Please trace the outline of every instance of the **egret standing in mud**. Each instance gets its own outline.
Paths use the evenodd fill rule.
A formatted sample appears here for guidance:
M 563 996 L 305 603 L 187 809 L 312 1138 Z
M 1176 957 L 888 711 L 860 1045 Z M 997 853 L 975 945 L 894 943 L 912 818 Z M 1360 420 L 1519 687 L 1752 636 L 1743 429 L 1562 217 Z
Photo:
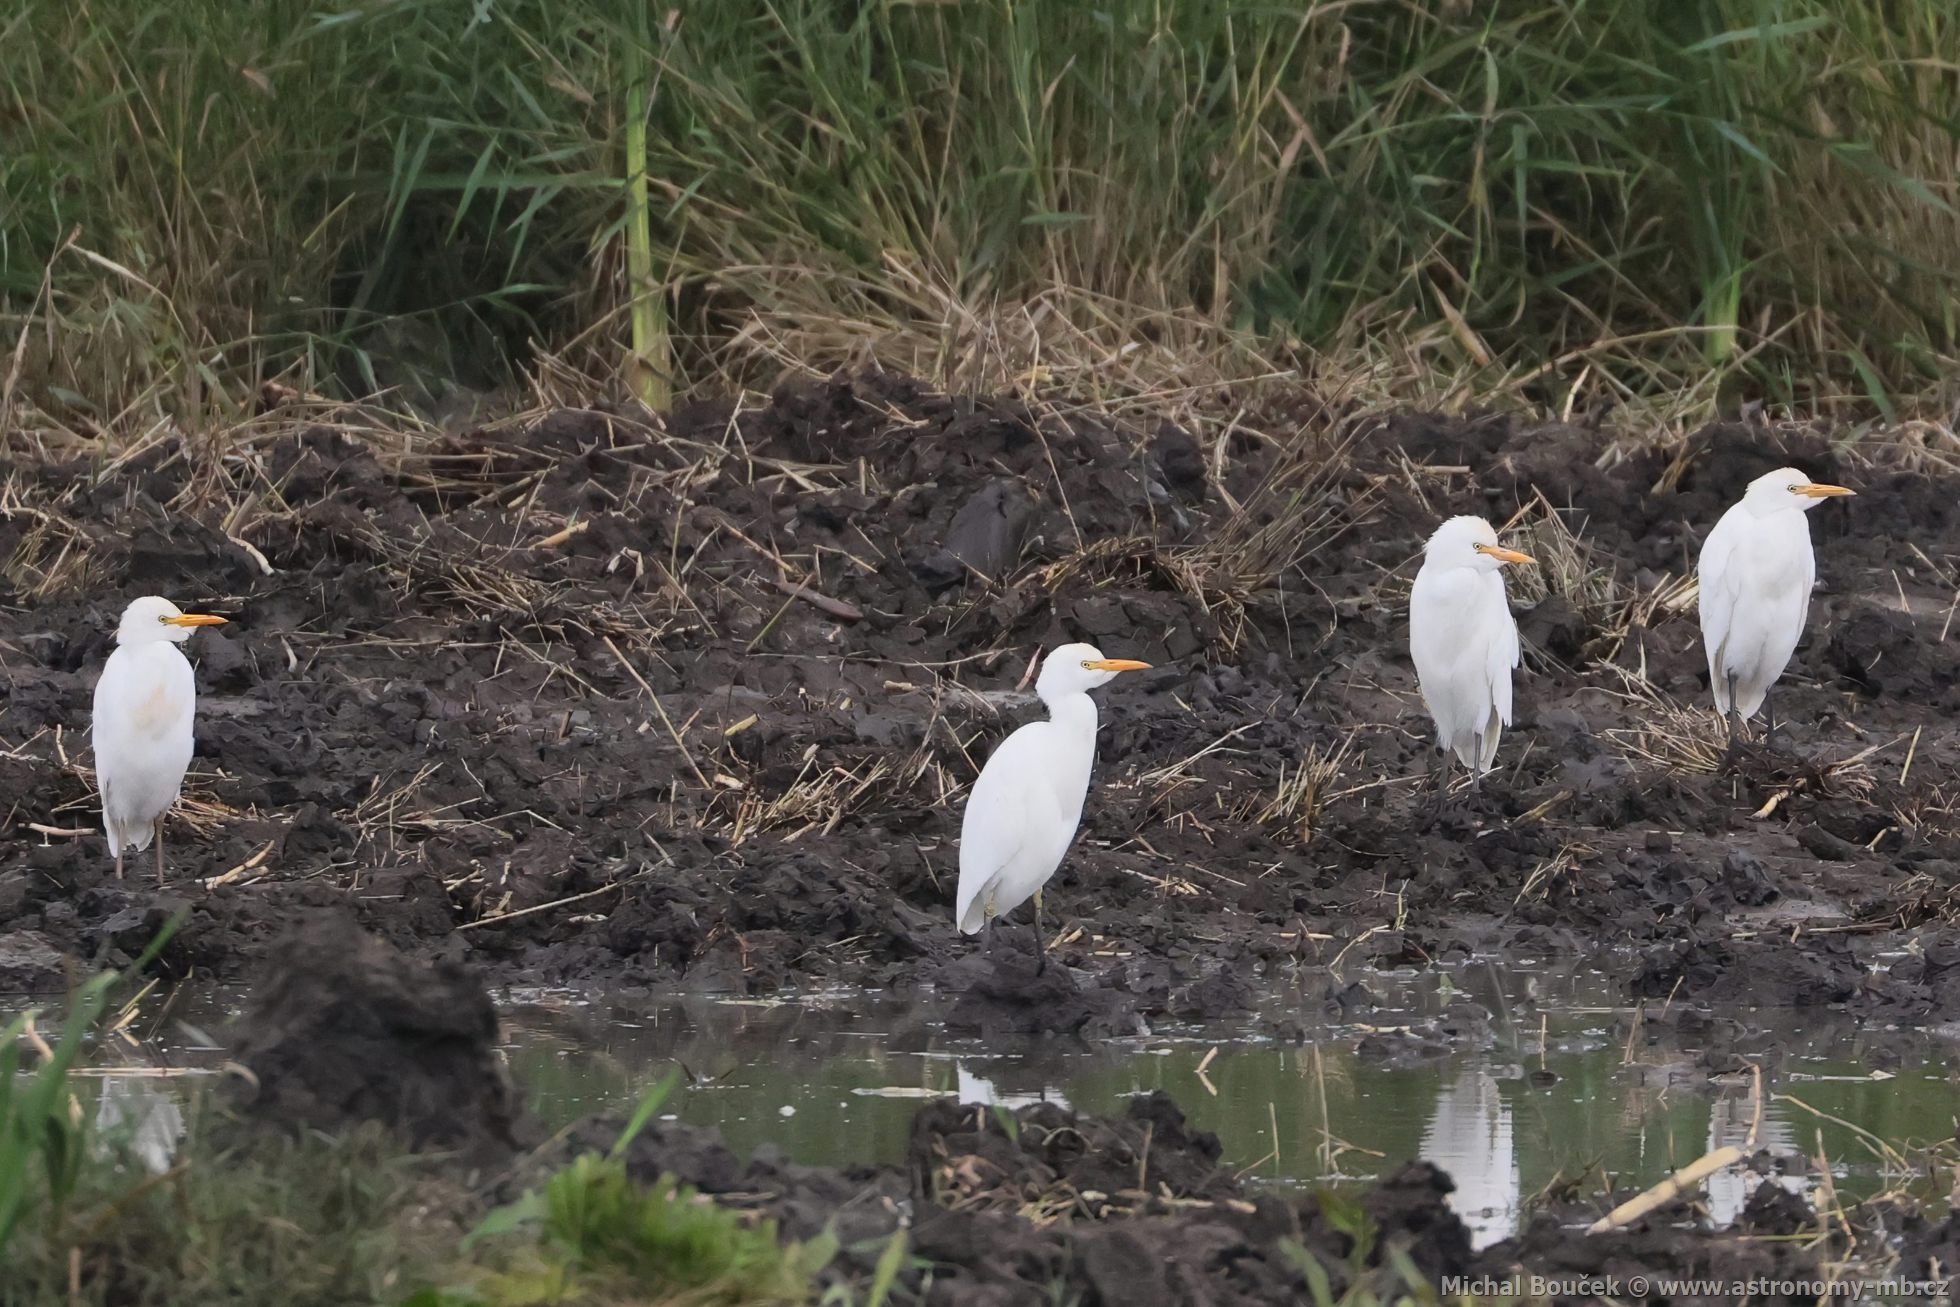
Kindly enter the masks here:
M 1788 664 L 1802 633 L 1815 577 L 1815 561 L 1805 513 L 1825 499 L 1855 494 L 1843 486 L 1815 483 L 1794 468 L 1781 468 L 1752 480 L 1741 499 L 1725 513 L 1704 543 L 1698 562 L 1699 613 L 1716 708 L 1728 721 L 1731 753 L 1739 745 L 1741 724 L 1768 705 L 1769 690 Z M 1774 709 L 1768 706 L 1767 735 L 1775 734 Z
M 1436 726 L 1442 760 L 1438 794 L 1445 792 L 1450 751 L 1471 770 L 1473 789 L 1493 764 L 1501 735 L 1512 714 L 1512 670 L 1520 662 L 1520 643 L 1500 569 L 1507 563 L 1532 563 L 1530 556 L 1499 545 L 1495 530 L 1482 518 L 1461 515 L 1444 522 L 1429 539 L 1411 596 L 1410 648 L 1424 702 Z
M 1012 733 L 989 758 L 972 788 L 963 817 L 955 922 L 964 934 L 975 934 L 1028 899 L 1033 898 L 1039 971 L 1047 961 L 1041 923 L 1041 891 L 1058 867 L 1079 826 L 1095 754 L 1098 709 L 1087 692 L 1106 684 L 1122 671 L 1146 669 L 1151 665 L 1132 659 L 1107 659 L 1091 644 L 1073 643 L 1052 650 L 1041 667 L 1035 690 L 1050 712 L 1049 720 L 1027 724 Z
M 161 820 L 177 798 L 192 755 L 196 695 L 192 667 L 178 647 L 198 627 L 225 623 L 221 616 L 183 613 L 167 599 L 153 596 L 133 600 L 123 612 L 116 635 L 118 646 L 108 659 L 93 696 L 92 743 L 106 835 L 119 879 L 123 874 L 124 851 L 142 851 L 155 840 L 158 883 L 165 876 Z

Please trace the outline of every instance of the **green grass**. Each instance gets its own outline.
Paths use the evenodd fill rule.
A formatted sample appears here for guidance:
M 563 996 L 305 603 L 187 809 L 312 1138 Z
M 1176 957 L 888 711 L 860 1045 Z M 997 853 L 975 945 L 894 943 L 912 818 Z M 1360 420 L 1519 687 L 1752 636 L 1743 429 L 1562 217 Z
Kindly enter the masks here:
M 771 1221 L 750 1221 L 663 1174 L 650 1187 L 634 1183 L 626 1170 L 626 1149 L 679 1082 L 679 1073 L 672 1073 L 646 1093 L 607 1155 L 581 1154 L 514 1203 L 490 1212 L 464 1244 L 477 1261 L 451 1271 L 454 1287 L 424 1289 L 407 1307 L 527 1307 L 531 1305 L 647 1301 L 690 1307 L 773 1307 L 804 1303 L 812 1297 L 812 1281 L 836 1253 L 834 1238 L 784 1244 Z
M 277 1301 L 300 1307 L 398 1303 L 453 1257 L 472 1198 L 427 1163 L 404 1155 L 398 1142 L 379 1129 L 365 1129 L 341 1139 L 260 1140 L 248 1147 L 223 1148 L 195 1129 L 170 1170 L 156 1178 L 112 1151 L 89 1159 L 64 1221 L 36 1221 L 23 1230 L 0 1283 L 0 1304 L 10 1307 L 133 1304 L 258 1307 L 268 1301 L 268 1286 L 278 1286 Z
M 469 1273 L 465 1287 L 423 1291 L 408 1307 L 527 1307 L 532 1304 L 644 1301 L 672 1302 L 697 1307 L 769 1307 L 809 1302 L 813 1278 L 835 1253 L 832 1242 L 782 1245 L 772 1221 L 750 1223 L 665 1176 L 649 1187 L 634 1184 L 620 1159 L 587 1154 L 576 1159 L 520 1204 L 492 1213 L 478 1233 L 522 1237 L 517 1246 L 485 1251 L 495 1260 L 490 1268 Z
M 958 376 L 1006 322 L 1091 360 L 1140 341 L 1159 380 L 1177 378 L 1220 342 L 1249 336 L 1268 354 L 1308 347 L 1340 363 L 1393 358 L 1403 375 L 1458 374 L 1555 406 L 1684 391 L 1703 404 L 1739 391 L 1800 406 L 1848 399 L 1889 414 L 1935 398 L 1956 352 L 1953 282 L 1960 273 L 1960 14 L 1934 0 L 1497 1 L 1482 5 L 1204 3 L 749 0 L 648 7 L 587 0 L 100 1 L 82 6 L 15 1 L 0 13 L 0 280 L 3 389 L 55 416 L 113 426 L 160 408 L 187 415 L 248 409 L 268 375 L 319 387 L 507 381 L 542 346 L 621 394 L 753 378 L 791 358 L 823 365 L 879 351 L 906 365 Z

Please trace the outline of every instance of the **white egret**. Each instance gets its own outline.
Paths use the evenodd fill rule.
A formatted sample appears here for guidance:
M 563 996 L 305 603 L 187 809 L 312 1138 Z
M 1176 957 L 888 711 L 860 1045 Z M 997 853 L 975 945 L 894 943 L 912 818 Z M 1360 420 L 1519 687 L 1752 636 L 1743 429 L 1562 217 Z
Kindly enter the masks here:
M 1041 890 L 1059 865 L 1079 826 L 1095 754 L 1097 710 L 1087 691 L 1109 683 L 1119 672 L 1149 668 L 1144 661 L 1106 658 L 1091 644 L 1073 643 L 1053 649 L 1040 668 L 1035 691 L 1051 713 L 1048 720 L 1026 724 L 1008 736 L 986 762 L 970 793 L 962 824 L 956 922 L 962 932 L 973 935 L 1032 897 L 1040 968 L 1045 966 L 1046 952 L 1041 943 Z
M 107 660 L 93 699 L 92 741 L 105 830 L 118 877 L 123 875 L 124 851 L 143 851 L 155 838 L 158 881 L 164 880 L 161 820 L 177 798 L 193 752 L 193 724 L 196 696 L 192 667 L 178 647 L 197 627 L 224 624 L 226 619 L 212 615 L 183 613 L 167 599 L 152 596 L 133 600 L 123 612 L 116 635 L 118 646 Z
M 1411 596 L 1410 648 L 1424 702 L 1436 726 L 1443 759 L 1439 785 L 1446 778 L 1450 751 L 1471 770 L 1473 789 L 1494 761 L 1503 727 L 1510 723 L 1512 710 L 1511 671 L 1520 661 L 1520 642 L 1500 570 L 1505 563 L 1532 563 L 1530 556 L 1498 545 L 1496 531 L 1482 518 L 1461 515 L 1444 522 L 1429 539 Z
M 1843 486 L 1815 483 L 1797 469 L 1781 468 L 1752 480 L 1741 499 L 1724 514 L 1703 545 L 1698 562 L 1699 614 L 1717 711 L 1728 718 L 1731 749 L 1739 743 L 1741 724 L 1766 705 L 1769 691 L 1789 662 L 1803 630 L 1815 577 L 1815 562 L 1805 513 L 1825 499 L 1855 494 Z M 1773 708 L 1767 721 L 1770 735 L 1775 731 Z

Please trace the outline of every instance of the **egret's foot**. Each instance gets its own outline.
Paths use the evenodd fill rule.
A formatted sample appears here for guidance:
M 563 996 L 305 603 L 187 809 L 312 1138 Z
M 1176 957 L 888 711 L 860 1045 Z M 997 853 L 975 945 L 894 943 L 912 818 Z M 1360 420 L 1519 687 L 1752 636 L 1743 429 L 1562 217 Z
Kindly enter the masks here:
M 1428 801 L 1420 805 L 1416 821 L 1417 832 L 1426 833 L 1435 826 L 1452 807 L 1452 796 L 1446 779 L 1434 787 Z
M 1728 741 L 1722 759 L 1719 771 L 1726 772 L 1735 770 L 1746 752 L 1739 715 L 1732 710 L 1728 717 Z
M 1756 758 L 1759 752 L 1757 748 L 1739 737 L 1733 737 L 1722 755 L 1721 763 L 1717 770 L 1717 774 L 1741 774 L 1752 759 Z
M 1450 805 L 1451 799 L 1450 791 L 1451 771 L 1448 751 L 1439 748 L 1429 767 L 1425 787 L 1430 792 L 1430 799 L 1417 818 L 1417 830 L 1426 832 L 1440 818 Z

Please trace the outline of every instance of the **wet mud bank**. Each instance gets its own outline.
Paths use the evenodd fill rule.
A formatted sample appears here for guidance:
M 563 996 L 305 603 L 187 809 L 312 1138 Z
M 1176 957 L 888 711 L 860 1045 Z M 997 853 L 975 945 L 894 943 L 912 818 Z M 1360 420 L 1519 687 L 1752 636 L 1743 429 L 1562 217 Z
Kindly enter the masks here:
M 340 915 L 423 957 L 469 962 L 507 981 L 763 991 L 791 984 L 940 985 L 972 995 L 972 1023 L 1092 1032 L 1244 1009 L 1265 979 L 1299 967 L 1416 967 L 1496 949 L 1567 956 L 1624 946 L 1629 1000 L 1811 1004 L 1917 1020 L 1960 1011 L 1960 857 L 1946 784 L 1960 755 L 1953 613 L 1960 548 L 1960 480 L 1907 444 L 1813 428 L 1727 424 L 1659 441 L 1512 418 L 1360 413 L 1246 393 L 1229 432 L 1000 396 L 946 395 L 912 379 L 870 375 L 788 385 L 766 402 L 689 404 L 654 425 L 581 409 L 439 440 L 277 422 L 231 446 L 167 441 L 114 464 L 14 461 L 0 527 L 0 988 L 57 988 L 72 969 L 131 957 L 172 912 L 187 918 L 159 964 L 172 975 L 245 976 L 294 920 Z M 961 798 L 989 748 L 1039 707 L 1017 688 L 1033 651 L 1068 638 L 1159 665 L 1105 689 L 1098 766 L 1080 837 L 1047 896 L 1054 960 L 1033 1002 L 1027 924 L 988 959 L 950 926 Z M 1788 461 L 1859 493 L 1811 514 L 1820 581 L 1806 638 L 1777 694 L 1780 738 L 1723 769 L 1690 588 L 1697 543 L 1752 476 Z M 1431 738 L 1406 654 L 1406 596 L 1423 537 L 1446 514 L 1483 512 L 1541 562 L 1510 578 L 1526 649 L 1517 716 L 1484 792 L 1439 805 L 1423 786 Z M 86 737 L 89 691 L 123 601 L 155 591 L 231 618 L 190 645 L 203 699 L 188 799 L 167 835 L 172 881 L 114 880 L 95 824 Z
M 1672 1202 L 1623 1228 L 1591 1236 L 1584 1228 L 1627 1194 L 1545 1193 L 1520 1234 L 1480 1250 L 1450 1201 L 1452 1178 L 1430 1163 L 1381 1157 L 1375 1179 L 1307 1192 L 1262 1188 L 1222 1165 L 1219 1138 L 1193 1126 L 1167 1094 L 1134 1096 L 1122 1113 L 1103 1117 L 1043 1102 L 1015 1109 L 943 1099 L 924 1103 L 913 1116 L 902 1162 L 838 1167 L 801 1166 L 766 1146 L 743 1158 L 713 1130 L 658 1117 L 641 1124 L 619 1153 L 631 1178 L 645 1185 L 683 1183 L 715 1203 L 773 1223 L 783 1240 L 834 1239 L 837 1251 L 822 1273 L 824 1283 L 867 1288 L 897 1236 L 905 1249 L 892 1301 L 960 1306 L 1046 1302 L 1248 1305 L 1323 1300 L 1390 1301 L 1435 1290 L 1497 1297 L 1536 1278 L 1557 1302 L 1615 1296 L 1596 1286 L 1697 1277 L 1725 1283 L 1818 1281 L 1857 1252 L 1885 1267 L 1929 1264 L 1951 1244 L 1950 1228 L 1899 1208 L 1817 1211 L 1766 1177 L 1730 1229 L 1711 1230 L 1693 1203 Z M 415 963 L 352 930 L 335 930 L 280 955 L 234 1029 L 228 1134 L 235 1147 L 262 1131 L 343 1133 L 378 1121 L 449 1169 L 459 1228 L 538 1189 L 583 1153 L 611 1155 L 629 1126 L 625 1116 L 590 1116 L 550 1135 L 511 1112 L 512 1089 L 489 1069 L 498 1037 L 486 996 L 466 966 Z M 1814 1296 L 1719 1292 L 1671 1298 L 1675 1302 L 1814 1301 Z

